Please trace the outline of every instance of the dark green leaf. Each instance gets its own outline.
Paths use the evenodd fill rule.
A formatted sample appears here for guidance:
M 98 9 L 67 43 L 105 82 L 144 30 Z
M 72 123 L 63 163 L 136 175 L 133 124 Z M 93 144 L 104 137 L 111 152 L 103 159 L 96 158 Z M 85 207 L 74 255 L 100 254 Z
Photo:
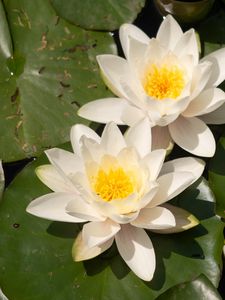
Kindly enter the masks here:
M 99 0 L 94 2 L 90 0 L 69 0 L 65 1 L 61 0 L 51 0 L 51 2 L 56 11 L 58 15 L 73 23 L 86 29 L 97 30 L 104 30 L 111 31 L 119 28 L 120 25 L 124 23 L 132 23 L 145 4 L 145 0 L 122 0 L 124 1 L 116 0 Z
M 192 299 L 197 300 L 223 300 L 217 291 L 217 290 L 206 276 L 202 275 L 199 276 L 199 277 L 192 281 L 191 282 L 183 283 L 179 285 L 174 287 L 163 294 L 159 297 L 158 296 L 157 300 L 188 300 Z
M 223 240 L 223 223 L 214 214 L 214 207 L 213 196 L 204 180 L 187 190 L 173 202 L 195 214 L 197 218 L 201 220 L 201 224 L 194 228 L 183 233 L 164 235 L 149 233 L 153 243 L 157 259 L 157 265 L 154 277 L 150 283 L 144 282 L 132 273 L 118 254 L 117 250 L 114 246 L 99 257 L 85 262 L 76 263 L 72 261 L 71 251 L 74 239 L 80 230 L 82 225 L 67 224 L 40 219 L 25 212 L 26 207 L 32 199 L 49 192 L 48 188 L 43 185 L 36 177 L 34 171 L 37 166 L 47 162 L 46 158 L 41 158 L 27 166 L 11 184 L 5 192 L 3 200 L 0 205 L 0 230 L 1 234 L 0 245 L 0 285 L 7 297 L 11 300 L 26 300 L 30 299 L 41 300 L 46 299 L 46 293 L 49 300 L 78 299 L 115 300 L 140 299 L 145 300 L 154 299 L 170 288 L 181 283 L 189 281 L 202 273 L 210 279 L 213 285 L 217 286 L 220 279 L 220 269 Z
M 4 3 L 14 48 L 12 57 L 7 57 L 11 51 L 10 41 L 5 18 L 3 18 L 4 30 L 0 29 L 0 42 L 5 46 L 6 52 L 0 51 L 1 70 L 0 75 L 0 98 L 1 102 L 0 119 L 0 126 L 2 134 L 0 136 L 0 158 L 6 161 L 14 161 L 39 154 L 44 149 L 69 140 L 69 128 L 75 123 L 82 120 L 76 116 L 77 108 L 86 102 L 98 98 L 105 97 L 110 95 L 100 77 L 97 64 L 95 58 L 96 54 L 115 52 L 116 48 L 112 38 L 108 33 L 90 32 L 81 29 L 57 17 L 48 0 L 27 1 L 5 0 Z M 0 14 L 3 14 L 3 9 L 0 5 Z

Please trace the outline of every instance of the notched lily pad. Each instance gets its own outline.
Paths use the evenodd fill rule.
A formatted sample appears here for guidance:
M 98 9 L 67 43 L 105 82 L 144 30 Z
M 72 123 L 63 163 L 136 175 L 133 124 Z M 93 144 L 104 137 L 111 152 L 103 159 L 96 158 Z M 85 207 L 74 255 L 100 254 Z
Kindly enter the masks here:
M 19 1 L 13 0 L 3 1 L 8 22 L 4 19 L 4 30 L 0 29 L 0 42 L 5 46 L 0 52 L 1 69 L 0 74 L 0 98 L 1 102 L 0 119 L 1 134 L 0 139 L 0 157 L 5 161 L 13 161 L 37 155 L 45 149 L 68 140 L 70 127 L 77 122 L 81 122 L 76 113 L 77 109 L 86 102 L 97 98 L 106 97 L 110 95 L 100 77 L 95 57 L 98 53 L 116 53 L 116 47 L 111 36 L 107 33 L 93 32 L 88 32 L 68 23 L 64 20 L 57 17 L 49 2 L 44 0 L 30 1 L 23 0 Z M 12 53 L 9 31 L 10 27 L 11 38 L 14 48 Z M 4 15 L 3 6 L 0 6 L 0 15 Z
M 99 0 L 94 2 L 90 0 L 69 0 L 65 1 L 61 0 L 51 0 L 51 2 L 56 11 L 59 16 L 64 18 L 69 21 L 83 28 L 93 30 L 104 30 L 111 31 L 119 28 L 120 25 L 124 23 L 132 23 L 135 19 L 145 4 L 145 0 L 122 0 L 124 1 L 116 0 Z

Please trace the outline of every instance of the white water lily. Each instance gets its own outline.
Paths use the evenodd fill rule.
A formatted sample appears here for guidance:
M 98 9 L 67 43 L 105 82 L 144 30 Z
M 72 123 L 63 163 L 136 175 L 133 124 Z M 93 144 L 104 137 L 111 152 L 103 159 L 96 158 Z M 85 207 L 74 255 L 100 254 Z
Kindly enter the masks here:
M 198 221 L 191 214 L 184 210 L 165 203 L 180 193 L 196 180 L 203 172 L 204 164 L 201 160 L 189 157 L 176 159 L 163 164 L 165 156 L 165 150 L 156 150 L 151 152 L 151 131 L 146 118 L 128 130 L 124 137 L 114 122 L 107 124 L 100 138 L 92 129 L 80 124 L 75 125 L 71 131 L 71 141 L 74 153 L 55 148 L 45 151 L 52 165 L 43 165 L 37 169 L 37 174 L 40 180 L 55 192 L 37 198 L 28 205 L 27 211 L 33 215 L 51 220 L 76 223 L 85 222 L 82 230 L 75 241 L 72 252 L 75 261 L 82 261 L 96 256 L 109 248 L 115 240 L 119 252 L 123 259 L 136 275 L 142 279 L 148 281 L 152 279 L 155 269 L 155 255 L 153 245 L 145 229 L 164 233 L 179 232 L 197 225 Z
M 198 43 L 193 29 L 183 33 L 179 25 L 169 14 L 163 21 L 158 31 L 156 38 L 149 38 L 143 31 L 131 24 L 123 24 L 120 29 L 120 39 L 126 59 L 113 55 L 100 55 L 96 57 L 104 80 L 108 87 L 120 98 L 109 98 L 96 100 L 85 105 L 79 110 L 78 114 L 85 118 L 102 123 L 113 121 L 120 125 L 125 124 L 131 127 L 142 118 L 147 117 L 152 128 L 153 148 L 166 148 L 172 140 L 187 151 L 196 155 L 208 157 L 213 156 L 215 151 L 215 141 L 212 133 L 206 124 L 218 124 L 225 123 L 225 93 L 217 87 L 225 78 L 225 48 L 218 50 L 199 60 Z

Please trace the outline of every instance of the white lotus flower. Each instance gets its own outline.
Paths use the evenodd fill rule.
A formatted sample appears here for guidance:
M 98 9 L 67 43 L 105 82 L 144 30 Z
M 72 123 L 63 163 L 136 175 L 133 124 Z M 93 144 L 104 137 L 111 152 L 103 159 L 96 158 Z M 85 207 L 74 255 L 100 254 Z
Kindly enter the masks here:
M 83 125 L 75 125 L 71 131 L 71 141 L 74 153 L 55 148 L 45 151 L 52 165 L 43 165 L 37 169 L 37 174 L 41 181 L 55 192 L 40 197 L 31 202 L 27 208 L 28 212 L 36 216 L 52 220 L 67 222 L 89 222 L 84 224 L 83 229 L 76 239 L 72 251 L 74 260 L 79 261 L 89 259 L 98 255 L 109 248 L 115 240 L 119 253 L 127 264 L 137 276 L 147 281 L 152 279 L 155 269 L 155 255 L 152 243 L 148 235 L 144 229 L 165 233 L 182 231 L 199 224 L 194 216 L 182 209 L 164 203 L 180 193 L 200 177 L 204 168 L 204 164 L 201 160 L 188 157 L 167 162 L 163 165 L 166 150 L 156 150 L 151 153 L 151 133 L 148 121 L 144 119 L 128 130 L 124 137 L 114 123 L 107 124 L 101 138 L 91 129 Z
M 225 48 L 221 49 L 210 54 L 199 61 L 199 54 L 196 36 L 193 29 L 183 33 L 180 26 L 169 14 L 163 21 L 158 31 L 156 38 L 150 38 L 133 24 L 123 24 L 120 29 L 120 39 L 126 59 L 113 55 L 99 55 L 97 59 L 105 82 L 108 86 L 119 98 L 110 98 L 97 100 L 84 105 L 77 113 L 84 118 L 103 123 L 111 121 L 132 126 L 141 119 L 147 116 L 149 120 L 149 124 L 153 129 L 153 148 L 166 148 L 171 140 L 187 151 L 200 156 L 213 156 L 215 149 L 215 140 L 210 130 L 206 124 L 218 124 L 225 123 L 225 93 L 217 87 L 225 78 Z

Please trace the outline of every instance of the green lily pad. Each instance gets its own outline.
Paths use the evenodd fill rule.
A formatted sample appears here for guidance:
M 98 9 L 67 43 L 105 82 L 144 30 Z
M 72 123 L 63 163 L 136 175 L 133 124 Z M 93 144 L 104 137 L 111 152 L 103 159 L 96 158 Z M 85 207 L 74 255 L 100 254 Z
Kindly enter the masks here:
M 156 270 L 153 280 L 147 284 L 135 276 L 118 254 L 115 246 L 96 258 L 83 262 L 73 262 L 71 252 L 74 239 L 80 230 L 82 225 L 49 221 L 29 215 L 25 210 L 27 205 L 35 198 L 49 192 L 48 188 L 39 181 L 34 172 L 36 167 L 47 162 L 46 157 L 42 156 L 26 167 L 15 179 L 5 191 L 3 200 L 0 204 L 0 285 L 5 295 L 10 299 L 22 300 L 31 299 L 35 295 L 35 300 L 42 300 L 46 298 L 46 292 L 49 300 L 76 299 L 120 300 L 137 299 L 147 300 L 155 298 L 174 286 L 192 280 L 202 273 L 209 278 L 214 286 L 218 286 L 220 278 L 220 268 L 223 243 L 223 224 L 219 218 L 214 215 L 214 198 L 205 180 L 201 181 L 184 192 L 174 201 L 181 207 L 187 209 L 198 217 L 201 221 L 200 225 L 183 233 L 167 235 L 161 235 L 154 233 L 149 233 L 155 249 L 157 262 Z
M 211 188 L 215 195 L 216 199 L 217 213 L 222 216 L 225 217 L 225 163 L 224 159 L 225 155 L 225 132 L 218 141 L 216 152 L 214 156 L 210 161 L 209 166 L 209 183 Z
M 188 300 L 192 299 L 197 300 L 222 300 L 222 299 L 217 290 L 206 276 L 202 275 L 199 276 L 199 277 L 194 280 L 190 282 L 180 284 L 180 285 L 176 286 L 169 290 L 159 297 L 158 296 L 157 300 L 180 300 L 180 299 L 184 300 Z
M 1 65 L 0 76 L 0 98 L 1 102 L 0 119 L 0 126 L 2 134 L 0 136 L 0 158 L 8 162 L 38 155 L 45 149 L 69 140 L 70 126 L 82 120 L 75 115 L 78 107 L 91 100 L 111 95 L 100 78 L 97 64 L 95 58 L 98 53 L 116 53 L 116 47 L 113 40 L 109 33 L 89 32 L 70 24 L 57 16 L 54 10 L 47 0 L 28 1 L 4 0 L 4 10 L 1 1 L 0 10 L 1 24 L 3 24 L 0 30 L 0 61 Z M 8 24 L 5 15 L 5 11 L 7 16 Z M 12 35 L 10 39 L 9 30 Z
M 119 28 L 120 25 L 124 23 L 132 23 L 135 19 L 145 4 L 145 0 L 122 0 L 124 1 L 116 0 L 99 0 L 94 2 L 90 0 L 69 0 L 65 1 L 61 0 L 51 0 L 51 2 L 56 11 L 59 16 L 64 18 L 69 21 L 83 28 L 93 30 L 104 30 L 111 31 Z

